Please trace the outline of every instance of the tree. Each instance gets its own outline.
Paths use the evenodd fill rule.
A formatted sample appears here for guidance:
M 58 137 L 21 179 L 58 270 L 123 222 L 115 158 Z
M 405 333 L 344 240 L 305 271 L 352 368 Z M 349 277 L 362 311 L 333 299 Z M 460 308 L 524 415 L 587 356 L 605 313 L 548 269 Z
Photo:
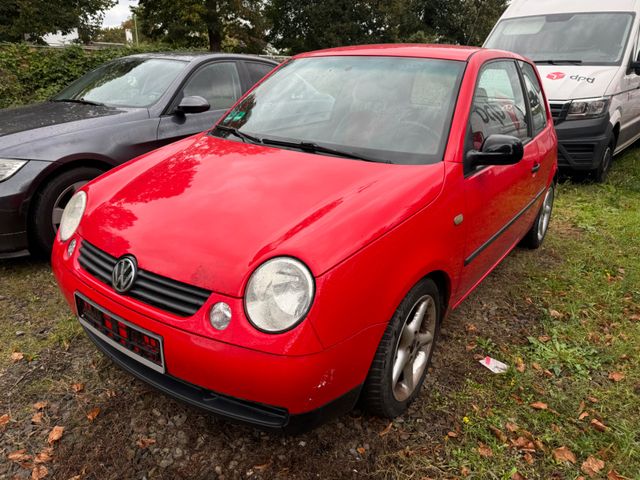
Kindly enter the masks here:
M 59 32 L 66 34 L 78 28 L 79 37 L 86 42 L 100 27 L 105 11 L 116 3 L 116 0 L 1 0 L 0 5 L 0 41 L 20 42 L 26 39 L 41 43 L 43 35 Z
M 99 30 L 95 36 L 94 40 L 99 42 L 114 43 L 126 43 L 125 29 L 122 27 L 108 27 Z
M 273 0 L 267 10 L 272 26 L 269 39 L 276 48 L 283 49 L 293 54 L 303 51 L 338 46 L 380 42 L 396 42 L 412 34 L 418 25 L 415 14 L 414 0 L 371 1 L 343 0 L 310 0 L 303 2 L 295 0 Z
M 195 47 L 207 45 L 211 51 L 220 51 L 224 48 L 236 51 L 261 53 L 266 45 L 264 38 L 266 27 L 263 13 L 265 0 L 140 0 L 138 7 L 132 9 L 137 16 L 139 30 L 150 39 L 165 42 L 178 47 Z

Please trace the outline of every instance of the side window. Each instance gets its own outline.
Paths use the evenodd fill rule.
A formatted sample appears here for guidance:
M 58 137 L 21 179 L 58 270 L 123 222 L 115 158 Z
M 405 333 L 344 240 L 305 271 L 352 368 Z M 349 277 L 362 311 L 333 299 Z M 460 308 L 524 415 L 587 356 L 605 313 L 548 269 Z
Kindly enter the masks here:
M 535 72 L 532 66 L 528 63 L 520 62 L 521 69 L 523 73 L 526 90 L 530 108 L 532 115 L 534 136 L 538 135 L 547 125 L 547 119 L 546 106 L 542 90 Z
M 211 110 L 217 110 L 226 109 L 232 106 L 237 100 L 241 93 L 240 80 L 236 64 L 231 62 L 217 62 L 202 67 L 193 74 L 183 89 L 183 96 L 192 96 L 196 95 L 205 98 L 211 106 Z
M 513 61 L 494 61 L 483 67 L 480 74 L 474 97 L 470 118 L 470 139 L 472 148 L 476 150 L 480 149 L 483 143 L 490 135 L 499 134 L 514 136 L 525 142 L 529 139 L 529 129 L 526 105 L 519 74 L 516 65 Z
M 259 63 L 255 62 L 245 62 L 248 72 L 251 84 L 253 85 L 256 83 L 269 73 L 275 66 L 268 64 Z

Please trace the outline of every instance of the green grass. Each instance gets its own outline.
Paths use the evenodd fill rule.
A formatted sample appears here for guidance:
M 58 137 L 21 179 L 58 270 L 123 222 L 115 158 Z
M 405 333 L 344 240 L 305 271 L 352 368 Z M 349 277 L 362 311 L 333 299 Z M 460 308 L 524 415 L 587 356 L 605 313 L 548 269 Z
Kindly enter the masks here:
M 395 478 L 419 478 L 436 470 L 445 478 L 510 479 L 517 472 L 529 479 L 575 479 L 586 474 L 581 471 L 582 463 L 591 455 L 605 461 L 605 467 L 593 478 L 606 478 L 611 469 L 630 479 L 640 479 L 640 153 L 636 150 L 623 155 L 616 163 L 609 181 L 604 185 L 562 183 L 556 203 L 552 228 L 542 251 L 512 256 L 506 261 L 512 263 L 523 284 L 508 287 L 508 294 L 517 297 L 521 303 L 532 302 L 539 313 L 543 334 L 536 333 L 518 344 L 497 345 L 500 339 L 476 338 L 480 350 L 515 366 L 520 357 L 527 368 L 522 372 L 513 368 L 505 375 L 482 376 L 482 382 L 471 379 L 445 400 L 452 410 L 463 409 L 456 426 L 461 434 L 444 442 L 443 452 L 437 458 L 414 455 L 392 454 L 386 463 L 394 466 L 386 472 Z M 576 464 L 555 461 L 553 450 L 564 445 L 576 455 Z M 534 441 L 534 450 L 528 455 L 514 444 L 520 436 Z M 482 456 L 478 449 L 480 442 L 491 448 L 493 457 Z M 589 423 L 595 418 L 607 426 L 603 433 Z M 609 378 L 610 372 L 621 372 L 625 377 L 617 383 Z M 548 409 L 541 411 L 530 406 L 534 401 L 548 404 Z M 506 423 L 518 425 L 517 431 L 510 432 Z M 583 411 L 590 415 L 580 420 Z M 553 260 L 541 262 L 541 256 Z

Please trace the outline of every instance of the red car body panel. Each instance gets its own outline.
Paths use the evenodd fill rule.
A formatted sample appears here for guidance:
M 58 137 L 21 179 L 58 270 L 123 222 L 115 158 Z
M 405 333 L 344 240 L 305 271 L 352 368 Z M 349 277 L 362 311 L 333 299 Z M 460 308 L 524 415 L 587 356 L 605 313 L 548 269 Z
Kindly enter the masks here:
M 182 318 L 119 294 L 84 271 L 77 262 L 78 248 L 69 259 L 65 244 L 56 240 L 52 257 L 53 269 L 66 298 L 75 311 L 74 294 L 79 291 L 113 313 L 165 338 L 167 373 L 192 384 L 249 401 L 283 407 L 293 414 L 315 410 L 362 384 L 390 317 L 409 290 L 428 274 L 437 279 L 449 310 L 456 307 L 511 250 L 531 227 L 543 201 L 543 195 L 556 176 L 556 137 L 548 107 L 546 129 L 525 146 L 525 157 L 517 166 L 490 166 L 465 179 L 462 161 L 466 130 L 479 70 L 489 60 L 500 58 L 522 59 L 512 53 L 456 47 L 396 46 L 381 45 L 338 49 L 310 53 L 303 56 L 358 55 L 384 55 L 450 59 L 467 62 L 443 162 L 431 165 L 386 165 L 313 155 L 199 135 L 162 148 L 114 170 L 85 187 L 89 200 L 84 218 L 74 237 L 79 243 L 85 239 L 116 258 L 127 253 L 135 254 L 141 269 L 213 291 L 207 302 L 194 316 Z M 246 319 L 242 298 L 249 275 L 264 261 L 285 254 L 306 262 L 316 280 L 316 297 L 307 318 L 292 330 L 276 335 L 259 332 Z M 226 330 L 218 331 L 209 324 L 208 311 L 219 300 L 230 304 L 234 318 Z M 458 225 L 453 220 L 462 214 L 465 221 Z M 486 241 L 502 230 L 493 242 Z

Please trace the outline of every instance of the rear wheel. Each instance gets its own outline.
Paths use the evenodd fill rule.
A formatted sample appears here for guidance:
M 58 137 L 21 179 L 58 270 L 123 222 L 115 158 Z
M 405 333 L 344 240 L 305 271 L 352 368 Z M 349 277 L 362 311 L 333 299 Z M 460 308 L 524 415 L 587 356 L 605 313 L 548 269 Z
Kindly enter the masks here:
M 105 172 L 95 167 L 80 167 L 60 174 L 47 183 L 34 198 L 34 205 L 31 211 L 30 226 L 30 247 L 32 254 L 42 257 L 49 257 L 55 236 L 59 227 L 64 209 L 68 202 L 75 192 L 91 180 Z
M 527 248 L 536 249 L 541 246 L 547 233 L 553 209 L 553 206 L 555 198 L 555 182 L 552 182 L 545 195 L 543 203 L 541 208 L 532 227 L 522 240 L 521 245 Z
M 391 320 L 379 345 L 362 392 L 362 400 L 366 409 L 375 415 L 392 418 L 402 414 L 417 396 L 427 374 L 432 355 L 439 332 L 442 308 L 440 295 L 436 284 L 430 279 L 424 279 L 415 286 L 402 301 Z

